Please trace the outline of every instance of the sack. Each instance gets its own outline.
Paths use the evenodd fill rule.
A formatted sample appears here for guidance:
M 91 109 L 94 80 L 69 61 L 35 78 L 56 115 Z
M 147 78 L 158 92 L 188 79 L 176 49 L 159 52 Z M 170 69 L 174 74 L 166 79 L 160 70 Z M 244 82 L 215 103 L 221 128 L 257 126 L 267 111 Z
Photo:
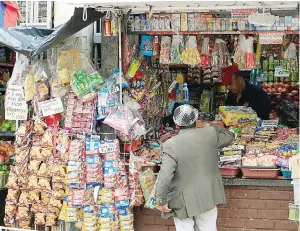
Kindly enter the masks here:
M 290 127 L 295 128 L 299 127 L 299 105 L 295 105 L 286 100 L 285 100 L 278 106 L 276 111 L 279 119 L 280 124 Z

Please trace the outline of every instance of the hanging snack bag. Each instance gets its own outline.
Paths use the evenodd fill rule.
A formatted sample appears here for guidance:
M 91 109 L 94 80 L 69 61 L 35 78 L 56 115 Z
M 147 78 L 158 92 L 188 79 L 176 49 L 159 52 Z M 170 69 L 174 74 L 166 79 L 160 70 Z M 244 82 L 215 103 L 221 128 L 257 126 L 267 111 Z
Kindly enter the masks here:
M 141 53 L 145 56 L 153 56 L 153 38 L 152 36 L 144 35 L 143 35 L 141 39 L 141 43 L 140 47 Z
M 169 64 L 170 62 L 170 51 L 171 41 L 171 37 L 167 36 L 163 36 L 161 39 L 161 45 L 160 54 L 160 58 L 159 63 L 162 64 Z

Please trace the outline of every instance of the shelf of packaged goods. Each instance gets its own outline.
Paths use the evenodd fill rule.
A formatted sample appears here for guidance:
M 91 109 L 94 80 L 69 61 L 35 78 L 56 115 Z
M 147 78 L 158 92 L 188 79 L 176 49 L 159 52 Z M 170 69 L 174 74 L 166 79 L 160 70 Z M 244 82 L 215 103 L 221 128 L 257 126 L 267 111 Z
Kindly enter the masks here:
M 14 64 L 8 63 L 6 63 L 0 62 L 0 67 L 14 67 Z
M 299 34 L 299 31 L 181 31 L 178 33 L 185 35 L 217 35 L 222 34 L 227 35 L 225 34 L 232 35 L 238 35 L 245 34 L 243 35 L 252 34 L 260 34 L 269 33 L 288 34 Z M 134 35 L 134 33 L 138 34 L 157 35 L 173 35 L 177 33 L 178 32 L 170 31 L 146 31 L 142 32 L 132 32 Z

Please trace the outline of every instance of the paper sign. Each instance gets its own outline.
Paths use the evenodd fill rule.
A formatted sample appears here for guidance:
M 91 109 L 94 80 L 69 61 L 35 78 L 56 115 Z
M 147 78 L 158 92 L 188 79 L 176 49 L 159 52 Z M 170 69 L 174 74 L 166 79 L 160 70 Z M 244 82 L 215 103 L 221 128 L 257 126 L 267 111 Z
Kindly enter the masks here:
M 248 16 L 253 13 L 257 11 L 256 9 L 232 9 L 231 12 L 231 19 L 234 21 L 248 21 Z
M 267 77 L 266 76 L 262 74 L 262 75 L 257 76 L 256 78 L 257 82 L 266 82 L 267 81 Z
M 226 147 L 221 150 L 223 151 L 227 151 L 240 150 L 244 150 L 245 148 L 245 146 L 241 145 L 231 145 L 233 146 Z
M 58 97 L 52 99 L 40 102 L 40 106 L 42 113 L 44 117 L 47 116 L 63 112 L 64 111 L 61 99 Z
M 8 120 L 27 120 L 28 108 L 26 103 L 24 91 L 22 87 L 22 86 L 13 85 L 9 85 L 6 90 L 5 105 L 5 119 Z
M 259 40 L 260 44 L 282 44 L 283 42 L 283 35 L 285 34 L 281 33 L 277 33 L 279 32 L 273 33 L 269 32 L 271 33 L 263 33 L 259 35 Z
M 277 66 L 275 69 L 274 76 L 277 77 L 284 77 L 288 78 L 289 77 L 289 73 L 284 70 L 282 66 Z

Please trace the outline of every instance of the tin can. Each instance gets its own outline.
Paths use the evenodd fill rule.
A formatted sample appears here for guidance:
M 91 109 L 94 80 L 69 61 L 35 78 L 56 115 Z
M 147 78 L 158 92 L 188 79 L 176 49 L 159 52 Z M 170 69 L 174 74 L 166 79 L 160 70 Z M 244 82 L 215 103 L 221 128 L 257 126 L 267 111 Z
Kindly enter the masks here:
M 111 21 L 107 19 L 104 21 L 104 36 L 111 36 L 112 34 L 112 30 Z

